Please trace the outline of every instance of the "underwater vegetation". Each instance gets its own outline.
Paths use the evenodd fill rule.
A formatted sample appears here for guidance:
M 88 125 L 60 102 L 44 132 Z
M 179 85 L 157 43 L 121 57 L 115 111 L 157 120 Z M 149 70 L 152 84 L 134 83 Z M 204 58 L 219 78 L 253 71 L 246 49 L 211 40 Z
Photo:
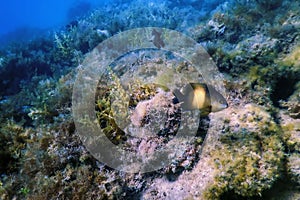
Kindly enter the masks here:
M 214 152 L 211 152 L 212 159 L 215 163 L 217 170 L 215 178 L 215 182 L 209 189 L 206 194 L 208 199 L 218 199 L 222 195 L 229 195 L 225 193 L 232 193 L 232 196 L 237 195 L 250 197 L 255 196 L 260 197 L 265 190 L 270 188 L 275 181 L 279 179 L 283 170 L 284 160 L 285 155 L 283 141 L 284 134 L 278 125 L 273 121 L 271 116 L 261 107 L 247 103 L 244 107 L 244 111 L 240 112 L 232 111 L 230 121 L 229 118 L 224 128 L 226 132 L 220 136 L 220 146 L 216 145 L 218 149 Z
M 116 2 L 92 11 L 87 15 L 80 17 L 45 37 L 26 42 L 11 44 L 0 50 L 0 199 L 141 199 L 288 199 L 292 200 L 300 198 L 300 37 L 300 5 L 298 1 L 278 0 L 234 0 L 226 2 L 214 1 L 202 8 L 197 2 L 169 1 L 148 2 L 138 0 Z M 188 143 L 179 145 L 183 149 L 180 157 L 172 160 L 169 166 L 151 173 L 141 174 L 127 174 L 110 168 L 99 162 L 88 152 L 77 135 L 71 112 L 72 91 L 78 66 L 84 58 L 98 43 L 121 31 L 144 26 L 157 26 L 182 31 L 204 46 L 225 78 L 227 109 L 208 115 L 209 127 Z M 189 72 L 188 81 L 198 78 L 190 65 L 174 58 L 174 55 L 153 54 L 159 57 L 133 53 L 123 58 L 131 70 L 139 69 L 140 78 L 132 77 L 127 89 L 128 97 L 120 87 L 131 74 L 116 70 L 112 72 L 108 82 L 99 82 L 94 104 L 99 123 L 105 135 L 116 145 L 121 145 L 149 159 L 153 153 L 175 137 L 178 128 L 180 112 L 173 102 L 174 96 L 169 90 L 171 82 L 177 84 L 180 78 L 174 72 Z M 129 137 L 119 126 L 120 119 L 131 121 L 135 126 L 128 127 L 134 130 L 141 130 L 152 125 L 158 131 L 149 138 L 139 138 Z M 123 114 L 124 101 L 130 114 Z M 120 105 L 113 102 L 119 99 L 123 100 Z M 151 78 L 158 84 L 149 84 Z M 149 106 L 156 112 L 149 113 Z M 157 85 L 168 85 L 167 89 Z M 112 69 L 119 69 L 117 63 Z

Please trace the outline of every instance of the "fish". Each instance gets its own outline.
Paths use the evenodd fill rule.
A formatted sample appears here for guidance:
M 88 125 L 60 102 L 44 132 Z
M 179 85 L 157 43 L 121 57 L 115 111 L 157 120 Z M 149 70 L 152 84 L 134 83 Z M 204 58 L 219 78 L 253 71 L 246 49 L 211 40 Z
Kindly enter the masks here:
M 153 29 L 152 34 L 153 36 L 152 41 L 155 47 L 159 48 L 159 49 L 164 47 L 165 45 L 165 44 L 161 36 L 162 34 L 162 32 L 158 32 L 157 30 Z
M 201 115 L 207 115 L 212 112 L 217 112 L 225 109 L 229 106 L 226 100 L 221 93 L 220 93 L 212 86 L 208 84 L 202 83 L 189 83 L 182 88 L 182 93 L 179 89 L 175 89 L 173 92 L 174 96 L 177 98 L 179 103 L 181 103 L 181 108 L 186 111 L 193 110 L 199 110 L 201 111 Z

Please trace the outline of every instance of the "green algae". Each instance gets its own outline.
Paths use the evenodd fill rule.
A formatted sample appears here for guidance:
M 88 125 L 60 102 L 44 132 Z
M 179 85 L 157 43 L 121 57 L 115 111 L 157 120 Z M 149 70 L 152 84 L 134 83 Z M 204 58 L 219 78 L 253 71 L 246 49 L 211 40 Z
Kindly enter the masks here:
M 24 128 L 20 124 L 16 123 L 12 120 L 8 120 L 6 121 L 8 122 L 0 124 L 2 125 L 0 129 L 0 145 L 1 143 L 0 152 L 1 157 L 0 166 L 0 172 L 3 173 L 7 173 L 13 172 L 17 170 L 19 166 L 19 162 L 22 157 L 22 153 L 25 148 L 26 148 L 26 142 L 29 138 L 28 132 L 26 132 Z
M 245 109 L 249 110 L 244 114 L 245 118 L 240 118 L 240 124 L 245 124 L 237 131 L 232 131 L 234 127 L 229 127 L 227 132 L 220 137 L 220 144 L 214 152 L 211 152 L 212 159 L 217 169 L 215 176 L 214 183 L 210 186 L 205 195 L 206 199 L 219 199 L 224 195 L 230 193 L 234 196 L 247 197 L 257 197 L 262 196 L 263 192 L 271 188 L 276 181 L 281 177 L 284 164 L 284 160 L 285 156 L 282 130 L 275 122 L 271 120 L 269 114 L 265 113 L 261 108 L 254 106 L 249 106 Z M 254 129 L 250 128 L 254 126 Z
M 286 66 L 291 66 L 295 71 L 300 70 L 300 46 L 298 45 L 296 45 L 289 54 L 287 54 L 285 58 L 283 58 L 281 62 L 279 62 L 281 65 Z
M 118 126 L 122 126 L 122 124 L 117 124 L 117 122 L 121 122 L 123 118 L 126 122 L 127 114 L 127 108 L 129 103 L 129 99 L 120 82 L 117 76 L 110 70 L 111 78 L 113 82 L 112 85 L 103 85 L 99 84 L 97 88 L 96 99 L 96 113 L 100 126 L 104 133 L 114 144 L 118 144 L 121 142 L 126 140 L 125 134 L 123 130 Z M 112 101 L 114 103 L 112 106 Z

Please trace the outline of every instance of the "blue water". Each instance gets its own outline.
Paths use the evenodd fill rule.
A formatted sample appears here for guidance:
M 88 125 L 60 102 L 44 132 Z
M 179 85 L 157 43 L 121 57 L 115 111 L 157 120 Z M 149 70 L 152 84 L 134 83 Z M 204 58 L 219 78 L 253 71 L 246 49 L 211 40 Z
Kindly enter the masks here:
M 6 1 L 2 0 L 0 4 L 0 38 L 10 39 L 14 39 L 20 37 L 26 38 L 26 35 L 30 35 L 35 32 L 39 32 L 47 30 L 56 28 L 62 26 L 75 18 L 81 17 L 81 16 L 98 7 L 110 1 L 108 0 L 86 0 L 82 1 L 76 0 L 12 0 Z M 20 34 L 20 32 L 24 34 Z
M 105 5 L 113 4 L 115 3 L 127 5 L 135 1 L 127 0 L 12 0 L 6 1 L 2 0 L 0 4 L 0 45 L 9 43 L 11 41 L 21 41 L 28 40 L 37 35 L 40 36 L 50 31 L 55 31 L 61 27 L 65 26 L 73 20 L 79 19 L 90 12 Z M 206 15 L 206 11 L 210 9 L 209 7 L 215 7 L 224 0 L 176 0 L 172 1 L 156 0 L 143 0 L 144 5 L 159 4 L 167 3 L 172 6 L 177 6 L 181 9 L 191 6 L 200 11 L 197 15 L 201 16 Z M 187 22 L 189 23 L 194 23 L 198 17 L 194 17 Z M 108 15 L 107 18 L 113 19 L 113 16 Z M 176 17 L 181 18 L 181 16 L 177 16 Z M 147 27 L 147 24 L 143 25 Z

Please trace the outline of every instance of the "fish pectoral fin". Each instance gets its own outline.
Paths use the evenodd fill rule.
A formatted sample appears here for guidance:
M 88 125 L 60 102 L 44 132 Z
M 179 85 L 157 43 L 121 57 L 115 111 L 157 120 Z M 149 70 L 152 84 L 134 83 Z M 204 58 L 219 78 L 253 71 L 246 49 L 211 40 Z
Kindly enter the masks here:
M 200 109 L 200 115 L 204 117 L 210 115 L 208 114 L 212 112 L 211 107 L 212 106 L 210 106 Z

